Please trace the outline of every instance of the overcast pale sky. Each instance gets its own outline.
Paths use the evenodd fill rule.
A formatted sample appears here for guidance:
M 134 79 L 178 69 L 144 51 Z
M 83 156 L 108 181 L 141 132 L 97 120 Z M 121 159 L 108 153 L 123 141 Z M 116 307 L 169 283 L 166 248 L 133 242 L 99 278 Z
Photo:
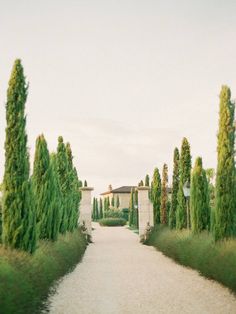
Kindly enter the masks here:
M 134 185 L 148 173 L 152 174 L 155 165 L 161 169 L 164 162 L 168 164 L 171 176 L 173 150 L 175 146 L 179 147 L 184 136 L 190 140 L 193 159 L 200 154 L 206 167 L 214 167 L 216 163 L 216 139 L 218 116 L 218 95 L 222 84 L 230 85 L 233 98 L 236 93 L 235 79 L 236 75 L 236 0 L 231 0 L 93 0 L 19 0 L 0 0 L 0 174 L 2 178 L 4 161 L 5 113 L 6 90 L 13 62 L 17 58 L 21 58 L 27 79 L 30 83 L 28 100 L 26 105 L 28 134 L 30 151 L 33 157 L 35 141 L 38 134 L 45 133 L 51 151 L 56 149 L 58 135 L 63 135 L 64 139 L 71 143 L 80 178 L 87 179 L 89 185 L 94 186 L 96 194 L 105 191 L 109 183 L 116 187 L 123 185 Z

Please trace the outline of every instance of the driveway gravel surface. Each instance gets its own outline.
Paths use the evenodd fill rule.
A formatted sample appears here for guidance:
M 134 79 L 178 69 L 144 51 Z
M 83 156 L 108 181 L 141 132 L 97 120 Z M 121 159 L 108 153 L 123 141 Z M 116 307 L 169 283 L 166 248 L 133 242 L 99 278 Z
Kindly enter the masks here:
M 64 277 L 58 285 L 56 293 L 49 298 L 50 314 L 133 314 L 182 313 L 200 314 L 211 313 L 218 314 L 236 313 L 236 298 L 228 289 L 215 282 L 200 276 L 197 272 L 179 265 L 153 248 L 140 244 L 138 236 L 125 227 L 101 227 L 94 223 L 93 239 L 94 243 L 89 245 L 82 261 L 73 272 Z

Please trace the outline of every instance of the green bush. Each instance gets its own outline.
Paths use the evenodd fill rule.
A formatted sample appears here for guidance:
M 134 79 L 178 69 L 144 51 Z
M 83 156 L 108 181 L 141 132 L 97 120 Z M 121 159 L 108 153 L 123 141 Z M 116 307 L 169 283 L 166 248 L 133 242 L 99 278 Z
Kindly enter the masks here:
M 106 211 L 106 218 L 123 218 L 123 212 L 120 210 L 114 208 L 110 208 L 110 209 Z
M 207 232 L 203 232 L 198 235 L 194 235 L 186 230 L 181 231 L 171 230 L 167 227 L 157 225 L 151 234 L 149 239 L 146 244 L 152 245 L 167 256 L 172 258 L 180 264 L 190 267 L 199 271 L 203 275 L 211 279 L 213 279 L 225 285 L 235 292 L 236 292 L 236 240 L 234 239 L 215 243 L 211 234 Z
M 16 250 L 8 250 L 0 246 L 0 313 L 17 314 L 40 313 L 43 303 L 47 298 L 49 291 L 55 282 L 73 268 L 80 260 L 86 248 L 86 242 L 84 237 L 80 231 L 76 230 L 72 233 L 67 232 L 64 236 L 60 235 L 58 241 L 54 242 L 48 241 L 43 241 L 39 242 L 39 246 L 35 253 L 32 255 Z
M 106 218 L 99 220 L 99 224 L 102 226 L 122 226 L 126 225 L 126 220 L 122 218 Z
M 123 208 L 122 211 L 122 218 L 124 218 L 127 222 L 129 219 L 129 208 Z

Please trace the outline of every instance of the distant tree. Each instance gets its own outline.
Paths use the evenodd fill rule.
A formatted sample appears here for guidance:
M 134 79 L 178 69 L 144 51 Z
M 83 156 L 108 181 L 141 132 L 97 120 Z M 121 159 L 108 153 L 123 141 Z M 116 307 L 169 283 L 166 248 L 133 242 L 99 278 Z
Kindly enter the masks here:
M 235 175 L 234 152 L 235 133 L 234 118 L 235 105 L 231 100 L 231 92 L 228 86 L 222 86 L 220 97 L 219 127 L 218 135 L 217 156 L 216 188 L 215 217 L 214 234 L 215 240 L 218 240 L 230 237 L 234 235 L 235 214 Z
M 96 200 L 94 196 L 93 198 L 93 204 L 92 217 L 92 221 L 95 221 L 96 219 Z
M 99 218 L 102 219 L 103 217 L 103 203 L 101 198 L 100 197 L 99 204 Z
M 147 174 L 145 178 L 145 186 L 149 187 L 149 186 L 150 182 L 149 184 L 150 178 L 149 180 L 149 175 Z
M 136 229 L 138 229 L 139 225 L 138 209 L 138 191 L 136 188 L 134 191 L 133 197 L 134 195 L 134 210 L 133 219 L 133 223 Z
M 84 187 L 87 187 L 87 181 L 85 179 L 84 183 Z
M 154 220 L 154 224 L 156 224 L 160 223 L 160 214 L 161 196 L 161 179 L 160 174 L 158 168 L 155 168 L 154 171 L 152 182 L 151 198 L 153 203 Z
M 129 210 L 129 226 L 133 226 L 134 220 L 134 191 L 132 187 L 130 195 Z
M 99 220 L 99 211 L 98 204 L 98 200 L 96 197 L 95 204 L 95 219 L 96 221 Z
M 116 202 L 116 207 L 119 208 L 120 206 L 120 202 L 119 195 L 117 195 Z
M 196 160 L 195 165 L 192 172 L 191 183 L 191 196 L 190 200 L 191 218 L 191 225 L 193 233 L 198 233 L 205 229 L 209 229 L 210 223 L 210 210 L 209 201 L 208 184 L 207 180 L 206 173 L 202 166 L 202 158 L 198 157 Z
M 35 252 L 36 244 L 36 219 L 34 201 L 31 182 L 29 178 L 30 167 L 29 160 L 29 155 L 27 147 L 26 121 L 25 110 L 25 105 L 27 98 L 27 93 L 28 87 L 25 80 L 23 68 L 20 60 L 17 59 L 14 64 L 7 92 L 6 113 L 7 126 L 6 127 L 5 154 L 5 164 L 3 184 L 3 213 L 2 238 L 4 245 L 11 248 L 22 249 L 31 253 Z
M 138 185 L 139 186 L 144 186 L 143 180 L 141 180 Z
M 179 179 L 180 181 L 179 174 L 179 152 L 178 148 L 175 148 L 174 153 L 173 164 L 174 162 L 173 168 L 172 187 L 171 202 L 170 207 L 169 220 L 169 224 L 170 228 L 175 228 L 176 226 L 176 211 L 178 202 L 177 198 L 179 186 Z
M 161 199 L 160 216 L 160 220 L 161 224 L 167 224 L 167 220 L 168 200 L 168 190 L 167 192 L 168 184 L 168 168 L 166 164 L 164 164 L 162 173 L 162 177 L 161 194 Z
M 190 146 L 188 140 L 185 138 L 183 138 L 181 149 L 180 164 L 180 179 L 179 188 L 177 196 L 178 203 L 176 213 L 176 228 L 179 229 L 186 228 L 187 226 L 187 205 L 186 200 L 184 196 L 183 189 L 184 184 L 187 182 L 191 183 L 190 182 L 191 168 L 191 161 Z
M 113 195 L 111 201 L 111 206 L 114 207 L 115 205 L 115 199 Z

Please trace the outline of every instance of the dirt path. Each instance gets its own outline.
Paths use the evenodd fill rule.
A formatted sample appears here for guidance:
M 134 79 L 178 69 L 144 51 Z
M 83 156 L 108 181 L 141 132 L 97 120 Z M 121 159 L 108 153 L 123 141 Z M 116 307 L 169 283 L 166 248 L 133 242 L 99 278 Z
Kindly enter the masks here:
M 81 263 L 76 268 L 73 272 L 64 278 L 58 287 L 57 294 L 51 297 L 51 309 L 50 313 L 55 314 L 133 314 L 182 313 L 200 314 L 209 313 L 220 314 L 236 313 L 236 299 L 227 289 L 216 283 L 203 278 L 196 272 L 178 265 L 152 248 L 140 244 L 137 235 L 123 227 L 110 228 L 106 227 L 101 228 L 96 223 L 93 235 L 94 243 L 89 246 Z

